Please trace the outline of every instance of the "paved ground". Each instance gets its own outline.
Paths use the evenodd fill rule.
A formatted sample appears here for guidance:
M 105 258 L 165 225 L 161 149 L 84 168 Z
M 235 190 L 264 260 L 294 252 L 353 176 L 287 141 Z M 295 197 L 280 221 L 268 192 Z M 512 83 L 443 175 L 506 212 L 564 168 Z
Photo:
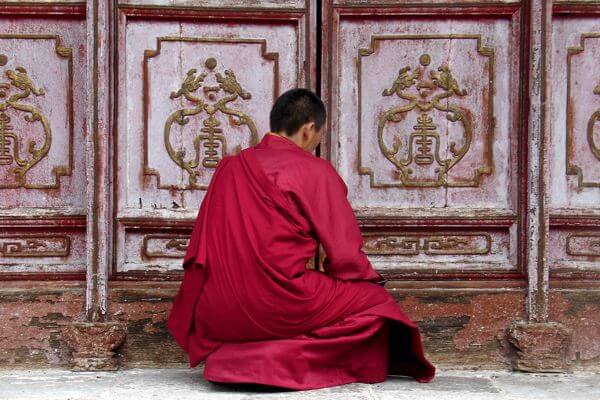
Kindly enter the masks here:
M 591 400 L 600 399 L 600 374 L 524 374 L 490 371 L 467 372 L 463 371 L 440 371 L 433 383 L 421 384 L 409 379 L 400 377 L 390 377 L 386 382 L 374 385 L 354 384 L 319 390 L 297 392 L 254 386 L 233 387 L 212 384 L 203 380 L 200 369 L 135 369 L 116 372 L 87 372 L 79 373 L 60 370 L 16 371 L 0 371 L 0 400 L 121 400 L 149 400 L 153 399 L 168 400 L 274 399 L 297 400 L 377 400 L 400 399 L 445 400 L 496 399 L 525 400 L 549 399 L 574 400 L 582 399 Z

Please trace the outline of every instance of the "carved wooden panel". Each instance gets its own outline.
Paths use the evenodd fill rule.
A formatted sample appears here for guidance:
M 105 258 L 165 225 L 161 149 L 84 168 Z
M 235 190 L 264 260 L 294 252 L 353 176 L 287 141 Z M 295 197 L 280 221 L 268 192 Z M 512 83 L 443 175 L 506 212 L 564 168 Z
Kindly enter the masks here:
M 596 274 L 600 273 L 600 230 L 592 228 L 577 229 L 564 227 L 560 228 L 557 227 L 551 231 L 549 242 L 549 263 L 554 274 L 567 273 L 587 274 L 594 273 Z
M 174 236 L 168 230 L 180 221 L 193 221 L 216 166 L 224 155 L 235 154 L 244 148 L 256 144 L 269 129 L 269 111 L 275 99 L 285 90 L 300 86 L 310 86 L 314 79 L 314 57 L 310 47 L 309 8 L 303 1 L 289 2 L 289 9 L 283 11 L 269 3 L 206 10 L 201 7 L 179 8 L 177 4 L 137 7 L 138 2 L 125 2 L 119 9 L 118 44 L 116 55 L 119 61 L 117 74 L 118 88 L 116 151 L 116 272 L 166 272 L 180 268 L 184 245 L 180 232 Z M 138 229 L 135 221 L 153 223 L 157 228 Z
M 85 271 L 84 221 L 85 207 L 85 167 L 85 154 L 83 130 L 86 112 L 85 69 L 86 65 L 84 5 L 57 7 L 46 15 L 44 5 L 35 8 L 37 15 L 6 16 L 0 14 L 0 277 L 17 274 L 27 277 L 47 273 L 48 278 L 61 274 Z M 70 18 L 58 18 L 53 14 L 67 13 Z
M 37 276 L 42 273 L 47 274 L 82 272 L 82 266 L 85 262 L 85 241 L 82 226 L 69 228 L 57 227 L 50 229 L 41 229 L 33 227 L 26 228 L 13 226 L 7 227 L 0 227 L 0 277 L 4 274 L 13 276 L 17 274 L 29 274 L 22 277 Z
M 181 269 L 181 264 L 189 241 L 190 229 L 181 229 L 177 228 L 165 229 L 157 226 L 153 227 L 146 226 L 139 229 L 132 229 L 126 228 L 124 247 L 123 263 L 121 267 L 124 271 L 145 273 L 150 272 L 161 272 L 176 271 Z
M 600 240 L 598 228 L 600 221 L 600 73 L 597 67 L 597 61 L 600 54 L 600 20 L 595 16 L 576 16 L 561 13 L 553 19 L 552 100 L 552 133 L 549 151 L 550 169 L 549 190 L 551 222 L 549 237 L 549 263 L 551 276 L 565 278 L 586 278 L 600 277 Z M 568 11 L 569 5 L 564 5 L 563 12 Z
M 242 148 L 259 143 L 259 134 L 255 120 L 260 119 L 260 125 L 264 130 L 267 115 L 261 110 L 261 106 L 273 101 L 279 95 L 279 53 L 267 51 L 267 41 L 263 39 L 164 36 L 156 38 L 156 50 L 145 50 L 143 63 L 144 175 L 156 177 L 156 185 L 159 190 L 174 190 L 207 189 L 211 174 L 223 155 L 237 153 Z M 181 78 L 178 90 L 169 91 L 175 84 L 163 85 L 163 79 L 168 71 L 176 71 Z M 241 68 L 234 68 L 239 57 L 247 61 Z M 206 54 L 205 58 L 197 59 L 199 54 Z M 165 150 L 169 158 L 164 157 Z
M 329 35 L 323 58 L 327 61 L 325 94 L 330 105 L 331 137 L 326 143 L 326 152 L 349 187 L 349 197 L 363 224 L 377 226 L 379 220 L 385 220 L 386 227 L 395 226 L 393 234 L 366 240 L 367 252 L 376 265 L 388 272 L 410 270 L 429 274 L 432 270 L 499 272 L 516 271 L 519 236 L 517 221 L 518 216 L 519 80 L 520 28 L 518 7 L 484 8 L 483 4 L 475 5 L 467 12 L 445 7 L 423 7 L 386 2 L 386 7 L 376 12 L 366 4 L 341 0 L 339 5 L 327 8 Z M 431 230 L 417 234 L 411 231 L 415 217 Z M 505 218 L 509 222 L 499 230 L 490 230 L 496 218 Z M 444 232 L 449 222 L 461 232 Z
M 467 272 L 475 270 L 484 270 L 488 272 L 508 272 L 515 268 L 511 265 L 510 244 L 510 237 L 507 230 L 480 231 L 465 229 L 448 229 L 436 231 L 403 228 L 396 231 L 378 232 L 366 232 L 363 237 L 364 243 L 363 250 L 368 256 L 374 267 L 390 274 L 399 273 L 446 272 L 459 270 L 456 266 L 460 264 L 460 272 Z
M 596 73 L 597 58 L 600 54 L 600 24 L 597 18 L 569 18 L 563 17 L 556 20 L 553 32 L 554 57 L 552 66 L 553 80 L 553 126 L 552 149 L 551 192 L 552 206 L 556 208 L 598 208 L 600 202 L 600 74 Z
M 369 47 L 359 49 L 357 85 L 359 106 L 358 143 L 359 174 L 369 175 L 370 188 L 391 187 L 478 187 L 483 176 L 492 174 L 494 121 L 493 110 L 493 93 L 494 48 L 482 46 L 482 35 L 439 34 L 393 35 L 372 35 Z M 470 91 L 483 94 L 477 100 L 486 102 L 471 110 L 471 105 L 461 105 L 459 98 L 468 96 L 468 92 L 458 83 L 447 64 L 433 65 L 430 53 L 446 55 L 451 42 L 467 40 L 482 60 L 477 57 L 473 68 L 481 73 L 481 85 Z M 398 52 L 399 48 L 408 47 L 401 62 L 421 48 L 429 49 L 418 56 L 418 65 L 399 66 L 398 75 L 381 91 L 381 77 L 371 73 L 390 66 L 394 61 L 391 55 Z M 455 168 L 469 153 L 479 158 L 472 162 L 473 168 L 455 173 Z M 481 137 L 480 153 L 471 150 L 476 126 L 480 126 L 479 133 Z M 379 150 L 384 157 L 369 157 L 374 149 Z M 386 97 L 392 97 L 389 106 L 381 104 Z M 477 109 L 482 111 L 478 122 L 474 116 Z M 390 164 L 394 168 L 392 174 L 384 172 L 390 169 Z M 379 112 L 370 112 L 370 107 L 376 107 Z M 376 135 L 367 135 L 376 128 Z M 383 176 L 378 179 L 376 170 Z M 372 56 L 379 52 L 379 59 Z M 469 53 L 463 50 L 463 56 Z

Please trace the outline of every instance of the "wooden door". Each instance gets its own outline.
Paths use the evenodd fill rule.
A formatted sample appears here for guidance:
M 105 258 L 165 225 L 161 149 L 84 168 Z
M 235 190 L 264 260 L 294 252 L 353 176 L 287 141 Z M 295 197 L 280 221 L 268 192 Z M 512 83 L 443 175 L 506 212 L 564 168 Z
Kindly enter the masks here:
M 86 118 L 86 25 L 84 5 L 77 3 L 65 3 L 58 7 L 48 4 L 34 3 L 22 5 L 5 3 L 0 5 L 0 279 L 84 279 L 86 250 L 85 239 L 86 217 L 85 166 L 84 130 Z
M 549 144 L 550 164 L 549 206 L 550 210 L 549 249 L 548 257 L 552 276 L 557 280 L 578 278 L 597 279 L 600 275 L 600 230 L 598 224 L 600 216 L 600 75 L 597 70 L 597 58 L 600 53 L 600 8 L 571 4 L 556 4 L 553 24 L 552 43 L 555 50 L 552 68 L 553 93 L 552 112 L 553 135 Z
M 135 278 L 159 275 L 164 278 L 181 271 L 181 264 L 192 225 L 214 170 L 222 157 L 258 143 L 269 127 L 269 111 L 276 98 L 284 91 L 296 87 L 315 87 L 314 3 L 300 0 L 281 2 L 213 2 L 197 7 L 185 7 L 186 1 L 149 5 L 147 1 L 118 1 L 114 10 L 116 29 L 116 105 L 114 145 L 114 230 L 115 234 L 113 276 Z
M 375 266 L 389 277 L 414 279 L 449 278 L 487 279 L 523 277 L 524 266 L 520 261 L 521 223 L 521 196 L 519 183 L 522 176 L 520 153 L 523 134 L 523 114 L 520 109 L 522 32 L 521 11 L 518 2 L 455 8 L 451 1 L 418 5 L 382 1 L 373 6 L 357 1 L 328 1 L 324 10 L 323 93 L 329 106 L 331 135 L 324 152 L 348 184 L 349 196 L 364 229 L 365 249 Z

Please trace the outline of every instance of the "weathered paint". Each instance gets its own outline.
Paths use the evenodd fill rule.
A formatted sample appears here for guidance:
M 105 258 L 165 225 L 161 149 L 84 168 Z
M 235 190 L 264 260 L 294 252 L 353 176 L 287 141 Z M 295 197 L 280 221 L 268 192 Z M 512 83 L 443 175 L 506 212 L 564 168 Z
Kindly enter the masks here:
M 511 322 L 524 317 L 524 294 L 522 290 L 505 293 L 490 291 L 481 293 L 480 291 L 411 290 L 410 294 L 403 294 L 401 290 L 391 292 L 399 299 L 398 304 L 410 317 L 414 319 L 422 330 L 427 354 L 435 361 L 444 365 L 459 366 L 462 360 L 469 360 L 463 364 L 465 368 L 485 367 L 496 368 L 508 368 L 510 364 L 510 354 L 505 332 Z
M 573 330 L 571 344 L 568 349 L 568 359 L 572 362 L 574 369 L 587 369 L 600 371 L 600 290 L 566 290 L 551 290 L 549 307 L 551 320 L 560 322 Z
M 527 303 L 528 319 L 535 322 L 547 321 L 547 310 L 548 269 L 545 261 L 546 239 L 548 224 L 548 214 L 546 204 L 546 185 L 548 177 L 544 172 L 548 167 L 545 155 L 550 129 L 550 116 L 548 111 L 550 98 L 550 80 L 548 76 L 551 54 L 548 47 L 551 42 L 549 35 L 552 1 L 541 0 L 530 2 L 530 6 L 525 13 L 528 19 L 529 33 L 527 47 L 530 51 L 528 59 L 528 91 L 527 112 L 529 116 L 527 130 L 528 134 L 526 174 L 525 223 L 527 235 L 527 243 L 525 248 L 528 282 L 529 281 Z
M 70 352 L 61 339 L 62 331 L 73 322 L 81 320 L 84 306 L 83 284 L 78 282 L 69 283 L 65 282 L 4 282 L 0 288 L 0 357 L 0 368 L 5 369 L 19 368 L 60 367 L 67 366 Z
M 127 340 L 120 352 L 122 366 L 129 367 L 155 365 L 165 365 L 186 364 L 187 356 L 171 337 L 166 328 L 166 323 L 170 307 L 178 285 L 174 283 L 169 284 L 159 283 L 151 285 L 141 285 L 137 283 L 118 282 L 112 285 L 110 292 L 111 320 L 122 322 L 127 332 Z
M 521 289 L 481 289 L 449 288 L 441 282 L 432 282 L 409 290 L 405 284 L 387 289 L 397 300 L 399 305 L 421 328 L 427 355 L 438 365 L 455 368 L 492 368 L 509 369 L 515 354 L 507 340 L 506 330 L 513 321 L 525 319 L 525 291 Z M 0 292 L 0 317 L 3 328 L 0 339 L 0 359 L 4 368 L 66 367 L 70 359 L 70 351 L 61 337 L 62 330 L 72 322 L 81 320 L 83 309 L 83 288 L 81 283 L 37 283 L 14 282 L 4 284 Z M 168 311 L 178 286 L 178 282 L 114 282 L 109 292 L 110 320 L 123 323 L 127 333 L 126 342 L 118 351 L 122 368 L 142 366 L 186 365 L 186 356 L 173 340 L 166 329 Z M 551 292 L 549 318 L 573 330 L 572 344 L 568 349 L 568 355 L 573 369 L 597 370 L 600 356 L 600 298 L 597 291 L 561 290 Z

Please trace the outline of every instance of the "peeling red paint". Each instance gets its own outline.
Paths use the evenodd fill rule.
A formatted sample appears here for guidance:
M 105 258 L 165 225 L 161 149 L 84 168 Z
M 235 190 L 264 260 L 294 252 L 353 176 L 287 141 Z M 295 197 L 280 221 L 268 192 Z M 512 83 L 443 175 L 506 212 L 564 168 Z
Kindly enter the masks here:
M 60 339 L 61 333 L 65 326 L 81 318 L 84 303 L 83 296 L 83 289 L 50 289 L 40 287 L 36 290 L 32 289 L 19 291 L 11 290 L 0 290 L 0 325 L 2 329 L 0 333 L 0 368 L 13 368 L 17 366 L 35 365 L 44 366 L 56 366 L 65 364 L 68 351 Z
M 568 355 L 572 361 L 588 361 L 593 360 L 600 361 L 600 294 L 591 295 L 587 299 L 585 294 L 575 293 L 551 292 L 550 297 L 550 319 L 562 323 L 566 326 L 571 328 L 573 332 Z

